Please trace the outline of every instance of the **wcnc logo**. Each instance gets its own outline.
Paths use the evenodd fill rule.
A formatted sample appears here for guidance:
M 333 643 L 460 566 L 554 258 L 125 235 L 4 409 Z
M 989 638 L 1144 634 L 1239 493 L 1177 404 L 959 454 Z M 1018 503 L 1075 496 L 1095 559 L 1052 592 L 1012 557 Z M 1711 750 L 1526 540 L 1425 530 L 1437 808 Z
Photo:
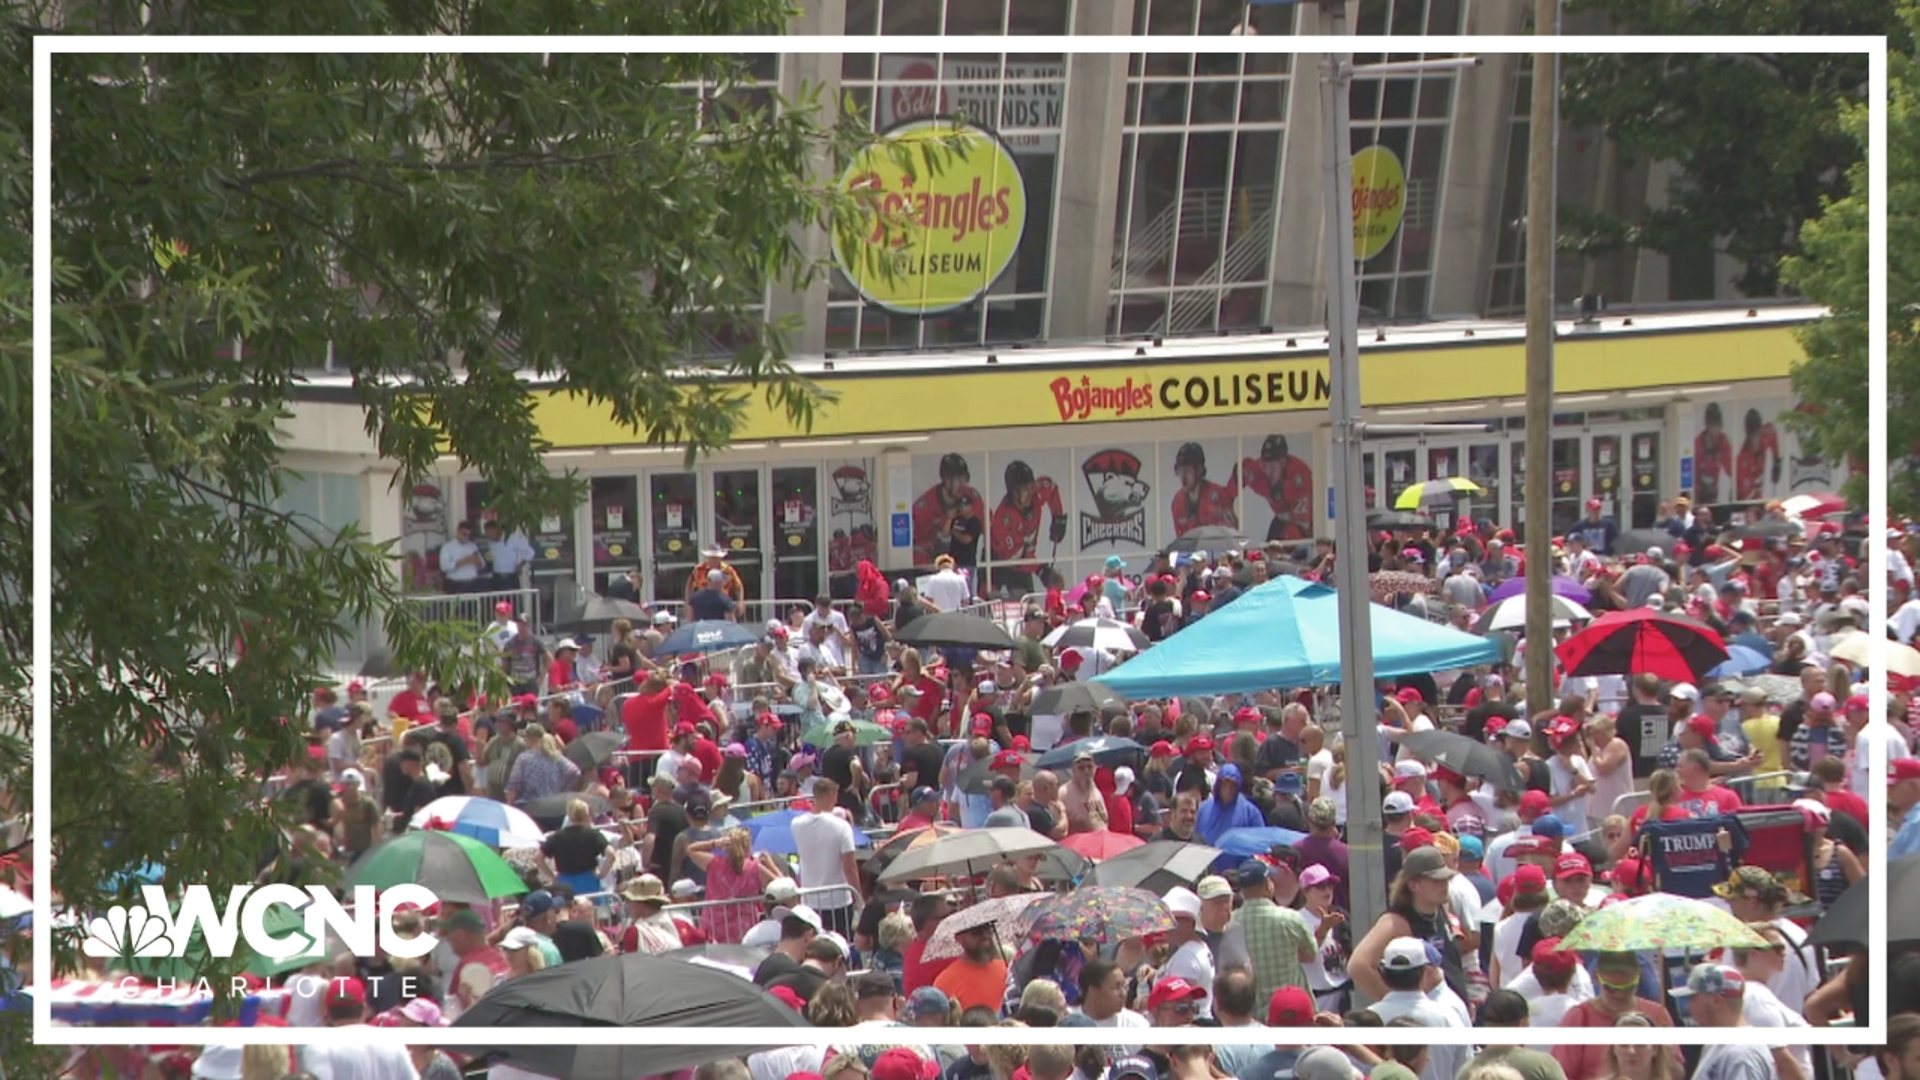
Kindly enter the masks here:
M 436 947 L 439 939 L 428 933 L 405 939 L 393 931 L 392 916 L 403 904 L 429 908 L 439 901 L 429 889 L 409 883 L 377 891 L 371 886 L 357 886 L 349 909 L 326 886 L 234 885 L 223 908 L 216 913 L 210 888 L 200 885 L 186 887 L 176 910 L 161 885 L 142 886 L 143 905 L 115 906 L 87 922 L 87 936 L 80 948 L 86 956 L 104 959 L 185 957 L 197 930 L 211 957 L 232 958 L 242 940 L 251 952 L 273 960 L 319 959 L 330 930 L 355 957 L 373 957 L 377 948 L 394 957 L 421 958 Z M 271 929 L 267 922 L 277 904 L 302 917 L 297 930 L 283 917 Z

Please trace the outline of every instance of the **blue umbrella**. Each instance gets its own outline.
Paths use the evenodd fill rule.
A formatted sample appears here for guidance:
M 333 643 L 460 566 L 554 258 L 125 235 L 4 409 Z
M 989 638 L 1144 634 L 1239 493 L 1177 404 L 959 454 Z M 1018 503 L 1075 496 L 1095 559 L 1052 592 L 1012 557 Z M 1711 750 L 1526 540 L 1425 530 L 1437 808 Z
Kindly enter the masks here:
M 1082 750 L 1092 754 L 1098 764 L 1112 766 L 1124 764 L 1148 749 L 1132 739 L 1124 737 L 1103 735 L 1077 740 L 1057 747 L 1042 755 L 1035 764 L 1036 768 L 1049 770 L 1069 766 Z
M 1709 677 L 1720 678 L 1743 676 L 1768 670 L 1772 664 L 1769 658 L 1755 649 L 1740 645 L 1728 646 L 1729 659 L 1706 672 Z
M 1290 575 L 1253 588 L 1227 607 L 1213 613 L 1095 680 L 1131 700 L 1211 694 L 1253 693 L 1264 689 L 1335 685 L 1341 678 L 1338 599 L 1334 590 Z M 1498 663 L 1502 652 L 1497 642 L 1375 604 L 1369 610 L 1376 675 L 1385 678 Z
M 797 810 L 785 809 L 747 819 L 743 824 L 753 836 L 752 849 L 757 852 L 781 855 L 797 855 L 798 849 L 792 830 L 792 824 L 802 812 Z M 853 832 L 856 846 L 863 847 L 870 846 L 871 840 L 861 829 L 854 827 Z
M 1234 828 L 1223 834 L 1215 846 L 1224 853 L 1215 863 L 1216 868 L 1235 866 L 1246 859 L 1258 855 L 1265 855 L 1275 846 L 1291 846 L 1306 838 L 1307 834 L 1279 827 Z
M 757 640 L 757 635 L 751 630 L 735 622 L 720 620 L 706 620 L 689 623 L 677 629 L 665 639 L 656 651 L 657 655 L 666 656 L 719 652 L 749 646 Z
M 1584 606 L 1592 602 L 1592 593 L 1576 580 L 1565 575 L 1553 575 L 1550 580 L 1550 592 Z M 1487 603 L 1490 605 L 1513 596 L 1523 595 L 1527 589 L 1525 577 L 1513 577 L 1493 589 L 1487 596 Z

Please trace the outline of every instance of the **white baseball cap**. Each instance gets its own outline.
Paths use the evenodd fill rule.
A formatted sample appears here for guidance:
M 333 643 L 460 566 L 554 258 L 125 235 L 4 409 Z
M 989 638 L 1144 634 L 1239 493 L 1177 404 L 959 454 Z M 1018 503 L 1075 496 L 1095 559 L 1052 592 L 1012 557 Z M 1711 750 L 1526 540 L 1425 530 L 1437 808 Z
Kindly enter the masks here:
M 1114 770 L 1114 780 L 1116 793 L 1125 793 L 1130 789 L 1135 780 L 1135 775 L 1132 769 L 1122 765 Z
M 1416 760 L 1403 760 L 1396 763 L 1394 767 L 1395 780 L 1426 780 L 1430 773 L 1424 764 Z
M 219 1045 L 207 1045 L 191 1067 L 191 1076 L 200 1080 L 241 1080 L 243 1073 L 243 1048 L 239 1046 Z
M 1502 731 L 1503 737 L 1526 739 L 1531 738 L 1532 729 L 1529 723 L 1523 720 L 1516 720 L 1508 723 Z
M 1202 902 L 1197 894 L 1183 886 L 1177 886 L 1165 894 L 1164 900 L 1170 912 L 1176 916 L 1185 916 L 1192 919 L 1197 923 L 1200 917 Z
M 1426 967 L 1428 963 L 1426 942 L 1410 936 L 1396 938 L 1389 942 L 1384 951 L 1380 964 L 1383 969 L 1394 971 L 1407 971 Z
M 1677 684 L 1669 690 L 1670 699 L 1686 700 L 1698 703 L 1701 699 L 1700 691 L 1691 683 L 1682 682 Z
M 1388 794 L 1383 801 L 1383 813 L 1391 815 L 1411 814 L 1414 809 L 1414 803 L 1412 797 L 1405 792 L 1395 791 Z
M 507 933 L 500 944 L 500 948 L 507 951 L 517 951 L 537 946 L 541 936 L 528 927 L 516 927 Z
M 816 932 L 825 933 L 824 922 L 816 911 L 808 905 L 801 903 L 795 903 L 788 910 L 788 916 L 800 918 L 814 928 Z

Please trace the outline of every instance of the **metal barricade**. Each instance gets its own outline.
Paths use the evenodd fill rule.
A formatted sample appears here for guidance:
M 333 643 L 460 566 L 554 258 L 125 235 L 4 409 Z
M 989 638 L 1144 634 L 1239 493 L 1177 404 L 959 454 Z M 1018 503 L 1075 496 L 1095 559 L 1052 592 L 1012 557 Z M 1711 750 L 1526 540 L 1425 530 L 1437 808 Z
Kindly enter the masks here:
M 526 618 L 536 636 L 541 632 L 540 599 L 538 589 L 527 588 L 508 590 L 446 594 L 417 594 L 403 597 L 404 602 L 417 609 L 418 617 L 427 622 L 466 621 L 485 627 L 495 619 L 495 604 L 505 601 L 512 603 L 517 617 Z
M 868 807 L 873 818 L 887 824 L 896 824 L 904 814 L 903 809 L 897 801 L 888 800 L 887 805 L 883 807 L 882 796 L 887 795 L 898 796 L 904 789 L 901 783 L 896 782 L 877 786 L 868 793 Z
M 1795 787 L 1805 787 L 1806 774 L 1784 770 L 1743 777 L 1722 778 L 1721 783 L 1739 797 L 1742 803 L 1751 806 L 1783 805 L 1791 801 L 1790 792 Z
M 1614 800 L 1610 813 L 1631 819 L 1632 813 L 1639 807 L 1651 802 L 1651 793 L 1644 791 L 1635 791 L 1623 794 Z

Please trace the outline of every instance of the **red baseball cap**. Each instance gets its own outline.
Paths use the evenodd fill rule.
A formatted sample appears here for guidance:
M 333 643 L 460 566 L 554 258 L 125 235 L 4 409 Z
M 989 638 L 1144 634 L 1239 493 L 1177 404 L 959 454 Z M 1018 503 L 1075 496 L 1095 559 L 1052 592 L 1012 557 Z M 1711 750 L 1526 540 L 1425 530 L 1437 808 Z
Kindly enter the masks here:
M 1578 963 L 1578 956 L 1572 950 L 1559 950 L 1561 938 L 1544 938 L 1534 944 L 1531 954 L 1531 962 L 1535 968 L 1551 973 L 1558 972 L 1562 973 L 1571 972 Z
M 1176 756 L 1175 750 L 1170 742 L 1166 740 L 1159 740 L 1152 744 L 1149 750 L 1149 757 L 1171 757 Z
M 1411 852 L 1421 847 L 1433 845 L 1434 841 L 1433 833 L 1425 828 L 1415 826 L 1404 831 L 1400 839 L 1400 847 L 1405 851 Z
M 1555 880 L 1562 880 L 1579 877 L 1593 877 L 1593 869 L 1586 856 L 1576 853 L 1568 853 L 1559 857 L 1555 864 Z
M 1011 749 L 1016 752 L 1028 752 L 1031 748 L 1030 740 L 1026 736 L 1020 735 L 1015 735 L 1011 741 Z
M 339 1004 L 354 1004 L 365 1006 L 367 999 L 367 990 L 365 985 L 358 977 L 336 977 L 328 982 L 328 987 L 325 998 L 325 1004 L 329 1009 Z
M 681 721 L 676 725 L 675 732 L 676 736 L 681 735 L 686 735 L 697 734 L 697 728 L 693 723 L 686 721 Z
M 1558 840 L 1542 836 L 1523 836 L 1512 842 L 1508 847 L 1506 853 L 1508 857 L 1515 859 L 1532 856 L 1557 857 L 1560 847 Z
M 940 1075 L 939 1068 L 911 1049 L 897 1047 L 881 1053 L 872 1066 L 869 1074 L 872 1080 L 934 1080 Z
M 1203 735 L 1198 735 L 1189 740 L 1186 749 L 1189 754 L 1198 751 L 1211 752 L 1214 748 L 1213 740 L 1209 736 Z
M 1203 590 L 1197 590 L 1189 595 L 1189 600 L 1193 602 L 1202 603 L 1208 602 L 1211 598 L 1209 593 Z
M 804 1012 L 808 1003 L 792 988 L 788 986 L 777 986 L 770 989 L 769 993 L 797 1012 Z
M 1856 694 L 1848 698 L 1844 707 L 1845 712 L 1850 713 L 1858 711 L 1862 712 L 1870 710 L 1870 700 L 1866 695 Z
M 1587 509 L 1597 509 L 1601 508 L 1603 504 L 1601 500 L 1595 496 L 1586 500 L 1586 505 Z
M 346 692 L 350 694 L 359 693 L 364 693 L 366 690 L 365 683 L 358 681 L 352 681 L 346 685 Z
M 1718 730 L 1715 721 L 1704 714 L 1696 714 L 1688 719 L 1687 725 L 1690 730 L 1704 738 L 1712 739 Z
M 1277 989 L 1269 1003 L 1267 1026 L 1276 1027 L 1302 1027 L 1312 1025 L 1315 1014 L 1314 999 L 1303 989 L 1292 984 Z
M 1544 891 L 1548 885 L 1544 870 L 1536 865 L 1528 864 L 1517 867 L 1511 876 L 1516 892 L 1525 892 L 1529 893 Z
M 1263 719 L 1261 713 L 1256 709 L 1250 706 L 1244 706 L 1233 713 L 1233 722 L 1237 725 L 1248 723 L 1259 724 Z
M 875 686 L 866 694 L 870 703 L 885 703 L 892 701 L 892 695 L 886 686 Z
M 1464 776 L 1443 765 L 1436 765 L 1431 776 L 1438 781 L 1444 781 L 1458 785 L 1464 786 L 1466 781 Z
M 1904 758 L 1890 761 L 1888 765 L 1888 772 L 1889 782 L 1896 782 L 1920 779 L 1920 759 L 1912 758 Z
M 1529 813 L 1537 816 L 1544 815 L 1551 812 L 1551 798 L 1546 792 L 1535 790 L 1528 790 L 1522 796 L 1519 803 L 1519 810 L 1524 813 Z
M 762 712 L 756 718 L 756 724 L 766 726 L 774 730 L 779 730 L 783 728 L 783 723 L 777 716 L 770 712 Z
M 994 728 L 992 716 L 985 714 L 974 714 L 971 723 L 971 730 L 973 734 L 980 735 L 990 734 Z
M 1169 1004 L 1186 1001 L 1198 1001 L 1206 998 L 1208 993 L 1205 989 L 1196 985 L 1181 977 L 1173 976 L 1163 978 L 1156 982 L 1149 996 L 1148 1007 L 1150 1012 Z
M 1424 700 L 1416 687 L 1402 687 L 1395 695 L 1395 699 L 1400 702 L 1405 703 Z

